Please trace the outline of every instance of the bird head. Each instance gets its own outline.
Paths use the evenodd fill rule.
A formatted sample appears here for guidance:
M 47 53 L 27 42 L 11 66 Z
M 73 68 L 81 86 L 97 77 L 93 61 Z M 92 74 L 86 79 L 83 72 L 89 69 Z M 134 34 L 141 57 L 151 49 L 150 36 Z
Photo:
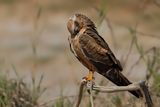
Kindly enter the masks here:
M 93 22 L 86 16 L 81 14 L 77 14 L 73 15 L 73 16 L 69 18 L 69 20 L 67 24 L 67 27 L 72 37 L 76 36 L 80 31 L 81 29 L 86 27 L 95 28 L 95 26 Z

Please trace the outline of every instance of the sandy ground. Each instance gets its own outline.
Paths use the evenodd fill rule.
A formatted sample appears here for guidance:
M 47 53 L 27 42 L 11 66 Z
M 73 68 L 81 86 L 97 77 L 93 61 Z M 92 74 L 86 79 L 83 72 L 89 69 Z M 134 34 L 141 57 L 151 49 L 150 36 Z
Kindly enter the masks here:
M 83 76 L 87 75 L 87 69 L 80 64 L 74 57 L 69 50 L 68 42 L 67 39 L 70 33 L 67 31 L 66 24 L 69 17 L 76 12 L 80 12 L 85 14 L 89 16 L 98 26 L 98 14 L 93 8 L 85 6 L 84 5 L 83 9 L 79 7 L 74 7 L 67 10 L 58 8 L 62 1 L 57 2 L 53 3 L 53 8 L 42 8 L 41 16 L 37 20 L 36 16 L 37 12 L 37 8 L 32 4 L 28 1 L 27 3 L 22 2 L 15 4 L 10 5 L 6 4 L 0 4 L 0 64 L 1 62 L 0 68 L 2 72 L 9 72 L 11 77 L 15 77 L 12 66 L 10 65 L 15 65 L 16 69 L 20 76 L 24 77 L 25 80 L 30 83 L 31 81 L 31 77 L 33 74 L 36 78 L 38 80 L 43 73 L 44 79 L 42 85 L 43 86 L 48 88 L 42 99 L 46 99 L 45 100 L 57 98 L 60 94 L 63 89 L 63 95 L 75 95 L 77 92 L 77 85 Z M 112 9 L 110 5 L 108 8 L 108 18 L 110 19 L 111 23 L 118 46 L 115 48 L 113 45 L 113 40 L 111 36 L 110 37 L 111 33 L 105 21 L 98 27 L 98 31 L 107 42 L 117 57 L 117 58 L 121 60 L 125 58 L 129 49 L 131 38 L 132 37 L 128 30 L 125 26 L 135 26 L 135 23 L 139 16 L 136 15 L 137 11 L 136 4 L 133 3 L 132 5 Z M 140 25 L 138 26 L 138 30 L 147 33 L 156 35 L 160 34 L 158 27 L 160 27 L 160 23 L 159 21 L 151 23 L 151 18 L 148 22 L 146 21 L 140 20 Z M 145 66 L 142 62 L 138 65 L 129 73 L 128 78 L 133 81 L 143 80 L 145 77 L 146 70 Z M 144 47 L 144 50 L 148 49 L 154 46 L 159 46 L 160 42 L 157 38 L 153 38 L 146 36 L 138 35 L 139 39 L 139 43 Z M 127 75 L 132 64 L 138 59 L 139 55 L 134 45 L 134 48 L 130 55 L 124 70 L 124 74 Z M 156 13 L 157 8 L 152 5 L 147 8 L 146 13 L 148 16 L 153 11 Z M 104 77 L 99 76 L 101 75 L 96 74 L 97 81 Z M 34 45 L 36 49 L 36 54 L 33 50 Z M 151 17 L 156 20 L 158 19 Z

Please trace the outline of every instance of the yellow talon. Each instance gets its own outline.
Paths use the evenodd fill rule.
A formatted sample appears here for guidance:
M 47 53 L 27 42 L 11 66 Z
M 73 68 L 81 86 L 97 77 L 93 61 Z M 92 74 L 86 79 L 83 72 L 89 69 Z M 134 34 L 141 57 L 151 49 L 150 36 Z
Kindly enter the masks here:
M 88 81 L 92 81 L 93 79 L 93 72 L 91 71 L 89 71 L 89 73 L 86 77 L 87 82 Z

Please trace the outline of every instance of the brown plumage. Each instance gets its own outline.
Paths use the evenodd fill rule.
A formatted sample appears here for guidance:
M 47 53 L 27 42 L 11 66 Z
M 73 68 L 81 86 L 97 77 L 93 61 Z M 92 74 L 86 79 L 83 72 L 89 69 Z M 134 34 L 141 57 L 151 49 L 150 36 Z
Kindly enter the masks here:
M 74 14 L 69 20 L 67 24 L 67 27 L 71 35 L 69 38 L 70 48 L 72 52 L 83 65 L 88 68 L 90 72 L 94 73 L 94 71 L 96 71 L 111 81 L 115 84 L 119 86 L 126 86 L 132 83 L 121 73 L 122 69 L 122 67 L 120 63 L 116 58 L 110 49 L 108 45 L 103 38 L 99 35 L 93 22 L 87 17 L 81 14 Z M 136 91 L 130 91 L 130 93 L 131 93 L 137 97 L 142 97 L 142 93 L 138 90 Z

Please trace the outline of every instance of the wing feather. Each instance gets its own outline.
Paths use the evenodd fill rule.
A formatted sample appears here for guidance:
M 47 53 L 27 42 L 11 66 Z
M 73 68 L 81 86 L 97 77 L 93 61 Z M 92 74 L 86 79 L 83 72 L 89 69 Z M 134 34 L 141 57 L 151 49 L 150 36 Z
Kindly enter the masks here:
M 108 66 L 116 65 L 120 71 L 122 71 L 122 67 L 120 63 L 116 58 L 108 46 L 108 45 L 101 36 L 98 35 L 96 29 L 95 31 L 93 30 L 87 30 L 85 33 L 80 35 L 79 40 L 81 47 L 82 50 L 85 56 L 89 59 L 95 62 L 101 62 L 99 63 L 110 65 Z

